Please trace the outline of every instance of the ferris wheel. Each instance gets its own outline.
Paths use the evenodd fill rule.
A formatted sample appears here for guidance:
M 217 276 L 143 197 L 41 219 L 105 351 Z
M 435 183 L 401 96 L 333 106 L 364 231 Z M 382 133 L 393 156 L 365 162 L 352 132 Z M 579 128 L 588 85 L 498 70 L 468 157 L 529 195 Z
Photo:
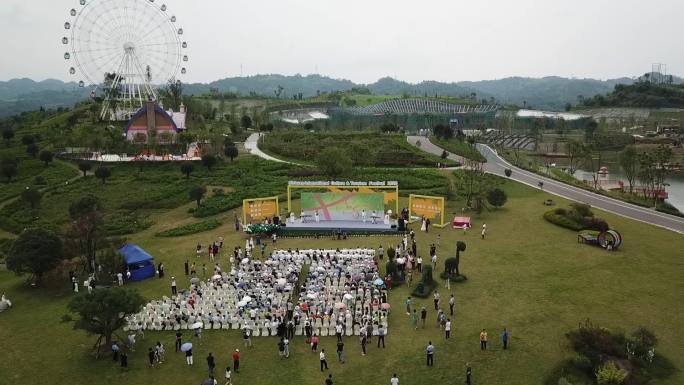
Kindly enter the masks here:
M 80 87 L 90 85 L 101 87 L 103 102 L 100 119 L 121 120 L 128 119 L 149 100 L 157 100 L 156 87 L 162 86 L 187 73 L 188 56 L 186 52 L 188 45 L 183 39 L 184 30 L 176 25 L 176 16 L 169 14 L 167 4 L 155 4 L 155 0 L 79 0 L 79 7 L 69 10 L 70 19 L 64 23 L 65 34 L 61 40 L 66 49 L 64 55 L 69 74 L 77 78 Z

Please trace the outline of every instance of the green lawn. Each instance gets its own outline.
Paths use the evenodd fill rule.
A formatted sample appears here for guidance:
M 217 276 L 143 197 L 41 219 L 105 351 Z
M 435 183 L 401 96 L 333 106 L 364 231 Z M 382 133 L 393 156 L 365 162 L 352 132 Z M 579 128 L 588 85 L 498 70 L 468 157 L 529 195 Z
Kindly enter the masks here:
M 313 133 L 302 130 L 280 130 L 267 134 L 260 143 L 260 148 L 277 157 L 281 156 L 285 159 L 314 163 L 321 151 L 328 148 L 339 148 L 346 152 L 352 160 L 355 166 L 362 167 L 435 167 L 438 162 L 445 162 L 452 167 L 457 162 L 447 161 L 419 150 L 408 143 L 404 135 L 397 135 L 383 134 L 376 132 L 363 132 L 353 131 L 333 132 L 329 131 Z
M 429 244 L 442 236 L 436 278 L 457 240 L 465 240 L 468 249 L 462 256 L 462 271 L 468 275 L 468 282 L 451 287 L 458 300 L 451 339 L 448 343 L 434 326 L 435 312 L 430 310 L 426 330 L 412 331 L 402 310 L 407 288 L 394 289 L 389 297 L 393 306 L 386 350 L 369 347 L 369 355 L 362 358 L 357 338 L 345 338 L 347 363 L 340 366 L 334 358 L 334 337 L 321 337 L 321 345 L 329 354 L 329 364 L 336 384 L 385 384 L 396 371 L 403 384 L 458 384 L 464 381 L 465 362 L 471 362 L 475 384 L 540 384 L 556 364 L 572 355 L 563 335 L 587 317 L 608 328 L 630 331 L 642 324 L 655 332 L 661 342 L 655 352 L 667 356 L 680 371 L 661 384 L 684 384 L 684 345 L 680 340 L 684 265 L 681 260 L 684 236 L 595 210 L 624 236 L 626 244 L 615 254 L 576 243 L 576 233 L 545 222 L 543 199 L 552 198 L 563 206 L 569 202 L 508 181 L 504 186 L 510 197 L 505 208 L 473 217 L 476 229 L 486 220 L 489 237 L 481 241 L 476 230 L 467 234 L 447 228 L 417 235 L 420 253 L 426 255 Z M 3 344 L 0 372 L 4 382 L 18 384 L 199 384 L 206 374 L 205 356 L 212 351 L 221 370 L 235 347 L 241 348 L 243 370 L 233 378 L 235 384 L 322 384 L 325 376 L 318 371 L 318 356 L 309 352 L 302 338 L 294 339 L 290 360 L 279 360 L 275 338 L 254 338 L 254 348 L 242 350 L 241 338 L 236 331 L 206 331 L 202 345 L 195 347 L 195 367 L 187 367 L 181 354 L 170 351 L 161 368 L 147 369 L 145 351 L 159 339 L 172 351 L 173 332 L 149 332 L 129 359 L 130 371 L 123 373 L 107 357 L 95 362 L 87 353 L 95 339 L 59 321 L 71 296 L 65 278 L 53 278 L 45 288 L 28 288 L 13 274 L 0 270 L 0 288 L 15 302 L 11 311 L 0 313 L 0 340 Z M 157 232 L 195 221 L 187 212 L 187 205 L 152 216 L 153 226 L 130 237 L 166 264 L 168 275 L 182 276 L 182 261 L 194 255 L 194 244 L 225 236 L 227 248 L 244 243 L 244 237 L 232 230 L 232 211 L 217 216 L 225 225 L 215 230 L 178 238 L 154 238 Z M 278 247 L 344 247 L 393 245 L 399 238 L 362 237 L 337 242 L 326 239 L 280 239 Z M 151 299 L 169 294 L 169 281 L 154 279 L 130 285 Z M 436 345 L 435 367 L 426 368 L 423 351 L 429 339 Z M 478 334 L 483 327 L 490 331 L 491 349 L 486 352 L 479 351 Z M 503 326 L 511 330 L 511 350 L 502 352 L 498 336 Z M 462 202 L 449 202 L 448 212 L 460 211 Z M 443 299 L 449 297 L 445 288 L 440 284 Z M 418 302 L 431 308 L 431 299 Z M 179 284 L 186 287 L 187 281 L 183 276 Z
M 434 144 L 453 154 L 469 159 L 484 162 L 487 160 L 484 157 L 474 146 L 463 140 L 453 139 L 446 140 L 433 136 L 429 139 Z

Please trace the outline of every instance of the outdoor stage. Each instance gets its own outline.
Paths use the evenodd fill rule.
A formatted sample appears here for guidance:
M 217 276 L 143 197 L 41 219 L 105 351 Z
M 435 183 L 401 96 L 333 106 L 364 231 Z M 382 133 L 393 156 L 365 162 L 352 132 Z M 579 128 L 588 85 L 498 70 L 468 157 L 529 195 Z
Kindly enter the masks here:
M 340 232 L 348 234 L 396 234 L 398 230 L 396 223 L 390 224 L 386 224 L 382 221 L 378 221 L 375 225 L 370 221 L 365 222 L 361 221 L 343 220 L 332 220 L 316 222 L 310 221 L 301 222 L 297 219 L 294 223 L 285 223 L 281 225 L 281 232 L 290 233 L 310 233 L 327 234 Z

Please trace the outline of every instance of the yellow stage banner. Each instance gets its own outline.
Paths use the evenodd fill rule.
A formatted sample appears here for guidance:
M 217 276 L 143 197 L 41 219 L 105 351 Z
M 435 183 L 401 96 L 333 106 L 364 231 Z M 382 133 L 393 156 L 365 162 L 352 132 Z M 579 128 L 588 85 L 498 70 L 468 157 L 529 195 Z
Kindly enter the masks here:
M 417 195 L 411 194 L 409 197 L 409 220 L 413 221 L 415 217 L 423 217 L 430 220 L 433 226 L 441 227 L 445 226 L 444 218 L 445 202 L 443 197 Z
M 279 201 L 277 196 L 274 197 L 247 199 L 243 200 L 243 224 L 252 223 L 259 223 L 263 221 L 267 218 L 271 218 L 279 214 Z

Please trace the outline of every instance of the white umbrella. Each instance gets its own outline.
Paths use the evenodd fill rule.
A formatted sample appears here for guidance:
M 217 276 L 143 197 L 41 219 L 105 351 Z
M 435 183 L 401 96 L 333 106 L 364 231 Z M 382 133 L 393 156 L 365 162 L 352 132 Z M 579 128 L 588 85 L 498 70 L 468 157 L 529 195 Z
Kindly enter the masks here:
M 346 294 L 345 294 L 343 298 L 347 300 L 350 300 L 354 298 L 353 295 L 352 295 L 348 293 Z
M 247 304 L 247 302 L 243 302 L 241 301 L 237 303 L 238 307 L 245 307 Z
M 288 282 L 287 281 L 285 278 L 279 278 L 277 281 L 278 284 L 280 285 L 284 285 Z
M 309 293 L 308 295 L 307 293 L 307 298 L 311 299 L 315 299 L 317 298 L 317 294 L 315 293 Z
M 192 349 L 192 343 L 188 342 L 186 343 L 185 343 L 181 346 L 181 350 L 182 352 L 186 352 Z
M 401 257 L 399 258 L 397 258 L 396 262 L 399 264 L 404 264 L 405 262 L 405 258 Z
M 247 264 L 249 261 L 249 259 L 247 258 L 243 258 L 241 262 L 243 264 Z
M 223 277 L 219 274 L 215 274 L 217 275 L 212 276 L 212 279 L 215 280 L 221 279 Z
M 190 328 L 193 329 L 197 329 L 202 327 L 203 325 L 203 323 L 201 322 L 197 322 L 193 324 L 192 324 Z
M 253 299 L 249 296 L 247 295 L 242 298 L 241 302 L 247 302 L 247 303 L 251 301 Z

